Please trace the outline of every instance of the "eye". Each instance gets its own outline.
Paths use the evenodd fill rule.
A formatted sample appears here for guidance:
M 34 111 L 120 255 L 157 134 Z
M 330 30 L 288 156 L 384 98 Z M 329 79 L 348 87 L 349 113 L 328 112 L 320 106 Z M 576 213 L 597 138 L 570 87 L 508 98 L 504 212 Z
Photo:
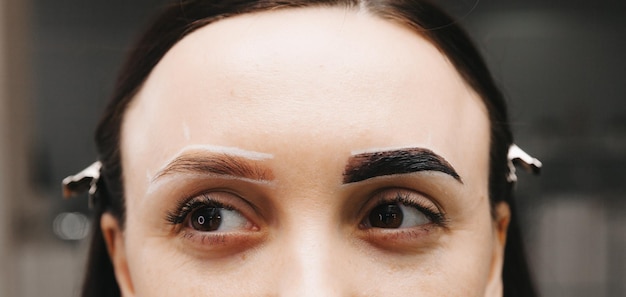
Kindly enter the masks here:
M 414 207 L 408 206 L 401 203 L 386 203 L 376 207 L 368 214 L 366 225 L 375 228 L 408 228 L 427 224 L 431 222 L 431 221 L 425 214 Z
M 229 209 L 220 205 L 203 205 L 192 210 L 188 215 L 189 221 L 189 227 L 195 230 L 203 232 L 226 231 L 230 231 L 244 228 L 248 223 L 246 218 L 242 216 L 239 212 L 233 209 Z
M 264 234 L 256 223 L 261 221 L 253 205 L 241 196 L 228 191 L 216 191 L 202 194 L 180 201 L 175 209 L 167 213 L 166 221 L 173 226 L 170 233 L 176 236 L 184 243 L 183 247 L 190 251 L 210 251 L 210 253 L 199 253 L 205 257 L 212 257 L 217 258 L 242 252 L 260 242 L 264 238 Z
M 371 194 L 359 211 L 361 221 L 357 224 L 360 232 L 356 233 L 366 242 L 377 248 L 396 253 L 414 253 L 424 251 L 422 248 L 432 247 L 448 228 L 448 220 L 447 216 L 434 199 L 413 189 L 397 188 L 384 188 Z
M 377 194 L 372 202 L 375 206 L 370 206 L 370 210 L 365 213 L 363 221 L 361 223 L 362 227 L 369 228 L 392 229 L 399 229 L 410 228 L 435 224 L 433 225 L 444 226 L 446 222 L 444 215 L 432 201 L 420 194 L 407 190 L 387 190 Z
M 235 195 L 222 192 L 213 192 L 215 193 L 203 194 L 182 202 L 178 206 L 176 210 L 167 214 L 167 221 L 173 225 L 179 226 L 190 231 L 206 233 L 241 231 L 245 229 L 254 230 L 254 224 L 239 210 L 244 209 L 250 214 L 250 207 Z

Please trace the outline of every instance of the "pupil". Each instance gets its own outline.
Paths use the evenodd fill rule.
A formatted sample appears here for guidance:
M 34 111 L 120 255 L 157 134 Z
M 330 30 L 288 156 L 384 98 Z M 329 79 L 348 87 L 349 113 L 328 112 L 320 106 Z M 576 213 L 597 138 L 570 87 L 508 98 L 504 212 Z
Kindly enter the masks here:
M 191 222 L 192 226 L 195 230 L 208 232 L 217 230 L 220 226 L 222 222 L 221 209 L 213 207 L 202 207 L 194 212 L 191 218 Z
M 369 220 L 372 227 L 379 228 L 398 228 L 401 226 L 403 219 L 403 214 L 401 208 L 396 204 L 385 204 L 377 206 L 373 209 L 369 216 Z

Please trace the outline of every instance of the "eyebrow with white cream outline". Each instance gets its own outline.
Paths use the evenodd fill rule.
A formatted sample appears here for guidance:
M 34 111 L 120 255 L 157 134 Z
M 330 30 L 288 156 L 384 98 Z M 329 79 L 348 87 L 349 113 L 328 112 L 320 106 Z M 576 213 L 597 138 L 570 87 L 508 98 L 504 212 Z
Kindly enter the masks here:
M 154 192 L 159 186 L 160 178 L 176 172 L 183 172 L 186 179 L 193 175 L 197 177 L 211 175 L 231 179 L 238 179 L 256 183 L 267 183 L 273 180 L 274 177 L 272 172 L 258 165 L 257 163 L 266 160 L 273 159 L 273 155 L 264 153 L 246 150 L 234 147 L 230 147 L 209 145 L 191 145 L 183 148 L 161 166 L 153 176 L 148 173 L 148 180 L 149 186 L 147 190 L 147 194 Z

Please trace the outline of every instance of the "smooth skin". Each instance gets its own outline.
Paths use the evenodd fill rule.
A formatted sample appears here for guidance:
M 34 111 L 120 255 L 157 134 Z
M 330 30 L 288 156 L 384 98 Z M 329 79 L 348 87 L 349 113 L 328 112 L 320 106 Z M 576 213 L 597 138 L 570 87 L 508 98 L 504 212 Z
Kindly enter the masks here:
M 502 296 L 501 273 L 509 214 L 507 204 L 496 205 L 496 219 L 491 215 L 488 196 L 489 148 L 489 123 L 484 103 L 437 48 L 413 30 L 361 11 L 341 8 L 304 8 L 272 11 L 226 18 L 197 30 L 178 43 L 155 68 L 126 112 L 122 128 L 122 151 L 127 215 L 123 230 L 116 218 L 106 213 L 100 221 L 123 296 Z M 400 148 L 427 148 L 445 159 L 459 173 L 462 183 L 441 172 L 423 172 L 377 177 L 365 181 L 343 184 L 343 172 L 350 157 L 361 152 Z M 200 158 L 235 156 L 267 173 L 264 180 L 180 171 L 160 175 L 169 162 L 185 154 Z M 394 198 L 399 193 L 446 216 L 442 226 L 420 216 L 419 210 L 406 211 L 404 217 L 415 219 L 401 228 L 375 228 L 368 225 L 369 215 L 380 199 Z M 229 223 L 219 230 L 206 232 L 195 229 L 189 214 L 181 224 L 174 224 L 166 219 L 183 202 L 203 194 L 230 206 L 222 212 Z

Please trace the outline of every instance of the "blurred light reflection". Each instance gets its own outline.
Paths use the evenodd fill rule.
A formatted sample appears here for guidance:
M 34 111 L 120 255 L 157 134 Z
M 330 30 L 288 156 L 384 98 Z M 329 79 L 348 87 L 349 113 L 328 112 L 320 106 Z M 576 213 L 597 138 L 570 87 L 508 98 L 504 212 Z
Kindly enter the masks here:
M 90 224 L 89 220 L 86 216 L 81 213 L 75 212 L 64 212 L 57 215 L 53 222 L 53 231 L 56 236 L 63 240 L 69 240 L 71 241 L 80 240 L 86 237 L 89 233 L 90 228 Z

